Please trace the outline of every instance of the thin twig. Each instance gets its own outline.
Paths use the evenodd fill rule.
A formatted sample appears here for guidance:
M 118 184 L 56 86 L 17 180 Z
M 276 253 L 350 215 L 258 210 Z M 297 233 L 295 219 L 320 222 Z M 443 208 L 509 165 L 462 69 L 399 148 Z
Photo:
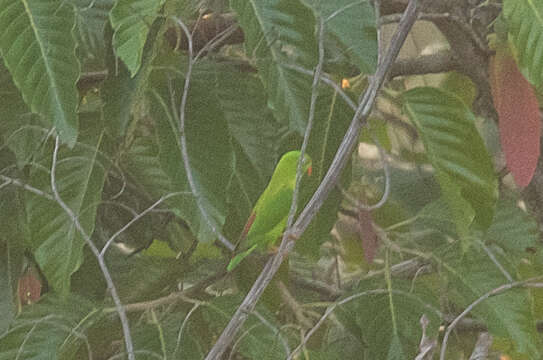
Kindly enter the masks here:
M 450 334 L 460 321 L 468 314 L 478 305 L 489 298 L 495 296 L 499 295 L 509 290 L 514 288 L 525 287 L 536 287 L 538 288 L 543 287 L 543 283 L 539 283 L 543 277 L 543 276 L 538 276 L 526 280 L 509 283 L 503 285 L 491 290 L 480 297 L 473 302 L 460 314 L 449 324 L 443 338 L 442 343 L 440 355 L 440 360 L 445 360 L 445 356 L 448 340 Z
M 417 16 L 418 11 L 417 0 L 410 0 L 403 17 L 392 39 L 387 54 L 379 67 L 356 112 L 349 128 L 328 171 L 319 187 L 293 226 L 287 227 L 278 252 L 266 265 L 246 297 L 231 319 L 229 323 L 207 356 L 206 360 L 219 359 L 230 344 L 254 307 L 259 298 L 279 268 L 284 258 L 293 247 L 295 242 L 291 239 L 299 238 L 303 233 L 320 208 L 337 181 L 340 172 L 344 168 L 358 138 L 359 131 L 369 115 L 375 101 L 378 92 L 385 79 L 389 69 L 397 56 L 402 45 Z M 320 80 L 320 74 L 315 70 L 315 79 Z M 321 18 L 319 33 L 323 31 L 323 22 Z M 322 47 L 322 36 L 319 36 L 319 47 Z
M 22 188 L 37 195 L 52 201 L 56 200 L 50 194 L 46 193 L 41 190 L 31 186 L 25 183 L 18 179 L 12 178 L 9 177 L 4 175 L 0 175 L 0 179 L 4 181 L 2 185 L 2 187 L 9 184 L 13 184 L 14 185 Z
M 127 223 L 120 229 L 110 237 L 100 252 L 100 256 L 104 256 L 107 250 L 116 238 L 128 228 L 163 202 L 172 197 L 182 195 L 190 195 L 190 192 L 177 192 L 173 193 L 170 193 L 163 196 L 150 206 L 140 213 L 136 215 Z
M 226 275 L 226 271 L 221 271 L 208 277 L 187 289 L 181 291 L 175 292 L 163 297 L 147 301 L 129 304 L 124 305 L 125 311 L 128 312 L 132 312 L 145 311 L 160 306 L 171 304 L 180 301 L 186 301 L 192 295 L 203 290 L 216 281 Z M 103 312 L 111 312 L 115 310 L 112 308 L 106 308 Z
M 187 26 L 178 18 L 173 18 L 175 20 L 185 33 L 188 43 L 188 63 L 182 96 L 178 114 L 181 149 L 180 148 L 187 178 L 190 188 L 195 199 L 202 216 L 214 234 L 218 237 L 219 241 L 231 251 L 235 251 L 235 246 L 225 238 L 223 234 L 219 231 L 208 213 L 202 203 L 201 197 L 193 177 L 187 147 L 185 128 L 185 111 L 193 66 L 194 62 L 192 36 Z
M 303 310 L 300 306 L 296 300 L 292 295 L 286 286 L 283 282 L 279 281 L 278 286 L 282 298 L 294 314 L 298 322 L 305 328 L 310 328 L 312 325 L 311 321 L 304 315 Z
M 486 253 L 487 255 L 500 271 L 507 279 L 510 282 L 514 282 L 513 278 L 505 268 L 497 259 L 493 252 L 492 253 L 491 249 L 486 246 L 483 241 L 479 241 L 480 244 L 483 249 Z
M 185 328 L 192 314 L 198 309 L 201 304 L 196 302 L 187 314 L 184 319 L 179 330 L 177 338 L 176 346 L 172 355 L 172 358 L 176 358 L 177 354 L 177 352 L 181 343 L 181 339 L 183 331 Z
M 129 360 L 135 360 L 133 344 L 129 325 L 129 321 L 108 268 L 103 257 L 98 249 L 92 241 L 86 231 L 82 226 L 77 216 L 73 211 L 62 199 L 57 188 L 56 179 L 56 170 L 60 141 L 58 136 L 56 136 L 51 168 L 50 181 L 53 194 L 55 200 L 71 219 L 74 225 L 81 235 L 97 259 L 100 268 L 103 274 L 112 298 L 115 304 L 115 307 L 120 319 L 127 353 Z
M 440 317 L 442 317 L 440 311 L 427 304 L 422 302 L 419 298 L 412 294 L 401 290 L 377 289 L 373 289 L 354 294 L 330 305 L 322 316 L 314 326 L 314 327 L 309 330 L 303 338 L 301 342 L 293 351 L 286 360 L 292 360 L 305 345 L 309 339 L 321 326 L 324 322 L 333 312 L 336 308 L 358 298 L 366 296 L 375 295 L 396 294 L 405 296 L 421 302 L 423 306 L 430 310 Z
M 373 138 L 373 142 L 374 141 L 379 153 L 380 158 L 383 168 L 385 176 L 385 185 L 383 194 L 378 202 L 372 205 L 368 205 L 363 203 L 358 199 L 354 197 L 342 187 L 338 185 L 339 188 L 343 195 L 347 200 L 349 202 L 358 209 L 361 210 L 370 211 L 378 209 L 384 205 L 388 199 L 390 192 L 391 185 L 389 164 L 386 158 L 385 150 L 384 149 L 376 138 Z
M 357 109 L 350 126 L 338 150 L 334 159 L 323 180 L 302 212 L 294 225 L 291 233 L 295 238 L 300 237 L 316 214 L 337 182 L 342 169 L 344 168 L 355 145 L 361 128 L 366 122 L 377 96 L 379 90 L 382 85 L 391 66 L 396 58 L 403 43 L 417 16 L 419 10 L 417 6 L 417 0 L 410 0 L 403 17 L 392 39 L 386 55 L 376 72 Z
M 290 237 L 289 229 L 292 225 L 297 209 L 297 200 L 302 174 L 302 164 L 304 160 L 304 156 L 312 127 L 318 93 L 318 84 L 320 80 L 324 61 L 324 20 L 319 17 L 318 39 L 319 59 L 315 69 L 312 87 L 311 99 L 307 124 L 301 149 L 301 156 L 297 165 L 296 182 L 286 227 L 282 240 L 277 253 L 272 259 L 267 262 L 260 274 L 242 303 L 238 308 L 228 324 L 215 344 L 206 357 L 206 360 L 210 360 L 219 359 L 230 344 L 243 325 L 251 311 L 253 311 L 258 300 L 273 277 L 279 268 L 284 258 L 292 249 L 294 245 L 294 239 Z
M 448 19 L 452 16 L 448 13 L 419 13 L 417 20 L 427 20 L 432 21 L 438 19 Z M 378 19 L 378 25 L 383 25 L 395 23 L 399 22 L 401 18 L 401 14 L 388 14 L 390 15 L 385 15 Z
M 271 330 L 275 336 L 279 338 L 283 346 L 286 355 L 290 354 L 290 348 L 287 341 L 281 334 L 281 330 L 276 327 L 257 311 L 256 310 L 252 312 L 252 315 L 256 317 L 263 325 Z M 230 353 L 229 358 L 230 360 L 235 353 L 235 350 L 237 346 L 241 341 L 244 337 L 251 333 L 253 329 L 261 324 L 256 324 L 245 331 L 237 340 L 232 347 L 232 351 Z

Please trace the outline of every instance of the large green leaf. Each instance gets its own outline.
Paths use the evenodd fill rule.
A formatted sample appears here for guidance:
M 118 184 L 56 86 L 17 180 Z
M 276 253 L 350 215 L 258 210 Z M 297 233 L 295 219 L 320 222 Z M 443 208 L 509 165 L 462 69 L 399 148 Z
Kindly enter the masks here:
M 233 138 L 240 144 L 242 150 L 248 158 L 255 171 L 252 176 L 256 175 L 258 181 L 265 182 L 271 175 L 277 160 L 277 144 L 281 128 L 280 124 L 274 120 L 271 111 L 267 108 L 265 91 L 257 77 L 252 74 L 248 74 L 230 66 L 213 64 L 213 72 L 215 76 L 212 89 L 219 102 L 228 123 L 228 126 Z
M 85 357 L 92 355 L 87 353 L 88 347 L 84 345 L 87 338 L 87 330 L 100 319 L 102 313 L 86 300 L 76 297 L 72 297 L 68 299 L 62 299 L 55 297 L 45 297 L 39 303 L 29 307 L 19 316 L 8 331 L 0 335 L 0 360 L 26 359 L 24 360 L 71 359 L 76 358 L 76 354 L 81 348 Z
M 462 309 L 489 291 L 509 282 L 504 274 L 494 261 L 498 262 L 502 268 L 511 271 L 510 263 L 505 257 L 494 254 L 495 259 L 491 259 L 479 246 L 471 246 L 469 252 L 465 252 L 458 246 L 449 247 L 445 252 L 441 251 L 436 252 L 436 256 L 440 259 L 441 266 L 448 276 L 449 280 L 448 284 L 449 288 L 448 297 Z M 532 314 L 530 295 L 527 289 L 514 289 L 488 299 L 477 305 L 471 313 L 483 321 L 492 335 L 497 337 L 510 338 L 515 342 L 517 351 L 528 355 L 533 359 L 540 358 L 539 350 L 541 343 L 536 331 L 535 320 Z
M 78 131 L 78 120 L 76 111 L 78 100 L 76 84 L 79 74 L 79 64 L 75 55 L 75 43 L 72 33 L 74 25 L 74 13 L 72 5 L 68 2 L 62 3 L 46 0 L 33 0 L 24 2 L 17 0 L 0 0 L 0 26 L 3 30 L 0 36 L 0 53 L 24 99 L 33 112 L 43 115 L 49 123 L 56 127 L 62 140 L 73 146 L 76 140 Z
M 543 70 L 542 66 L 543 62 L 543 0 L 504 0 L 503 9 L 503 14 L 506 20 L 508 27 L 509 38 L 516 49 L 517 60 L 521 71 L 528 81 L 540 91 L 543 89 Z
M 539 246 L 539 239 L 540 237 L 538 225 L 534 218 L 518 207 L 512 199 L 502 198 L 498 202 L 493 222 L 485 235 L 485 240 L 491 243 L 499 244 L 509 254 L 517 253 L 521 256 L 525 254 L 527 248 Z
M 81 263 L 84 240 L 75 227 L 73 221 L 59 205 L 46 198 L 27 192 L 25 205 L 30 232 L 32 250 L 35 258 L 53 290 L 63 295 L 67 295 L 70 289 L 70 276 L 77 270 Z M 59 152 L 56 173 L 56 180 L 57 188 L 63 201 L 68 205 L 77 217 L 88 235 L 92 235 L 94 227 L 96 210 L 101 198 L 107 164 L 100 153 L 102 138 L 99 128 L 95 127 L 88 132 L 81 132 L 86 140 L 85 144 L 78 142 L 72 151 L 62 148 Z M 30 182 L 33 186 L 51 194 L 49 169 L 51 168 L 51 150 L 49 146 L 44 153 L 43 158 L 38 160 L 39 164 L 31 170 Z M 98 114 L 94 114 L 94 118 L 86 120 L 95 124 Z
M 189 93 L 185 112 L 186 117 L 185 132 L 189 160 L 196 189 L 200 196 L 198 200 L 210 218 L 205 219 L 193 195 L 178 196 L 169 203 L 188 224 L 193 232 L 201 241 L 209 241 L 216 238 L 207 220 L 218 229 L 222 227 L 227 211 L 228 195 L 226 191 L 232 179 L 234 154 L 230 141 L 228 126 L 218 100 L 208 89 L 214 78 L 214 73 L 195 71 L 191 79 Z M 156 122 L 156 141 L 159 147 L 159 157 L 163 170 L 172 182 L 174 191 L 191 191 L 187 178 L 183 159 L 181 155 L 181 143 L 178 118 L 172 113 L 172 109 L 178 112 L 184 80 L 178 73 L 173 73 L 164 67 L 155 71 L 153 77 L 154 87 L 149 91 L 151 102 L 151 114 Z M 171 103 L 173 91 L 174 104 Z
M 146 35 L 147 40 L 142 47 L 138 62 L 138 69 L 137 73 L 131 73 L 128 67 L 118 63 L 118 62 L 111 50 L 107 53 L 106 64 L 108 68 L 108 75 L 103 84 L 102 96 L 104 104 L 103 109 L 103 115 L 107 131 L 114 137 L 121 137 L 126 135 L 126 130 L 133 116 L 137 119 L 143 112 L 141 108 L 136 111 L 133 108 L 145 102 L 144 97 L 145 90 L 148 85 L 148 80 L 152 67 L 152 63 L 155 57 L 157 49 L 161 43 L 157 36 L 164 21 L 160 16 L 152 25 L 149 31 Z M 111 36 L 111 27 L 106 27 L 106 36 Z
M 277 144 L 280 134 L 286 127 L 276 122 L 271 112 L 267 107 L 265 92 L 259 79 L 253 74 L 248 74 L 228 65 L 207 64 L 210 67 L 204 67 L 204 71 L 211 71 L 215 76 L 209 87 L 218 100 L 227 122 L 235 152 L 235 171 L 231 186 L 228 190 L 229 198 L 229 214 L 225 226 L 225 233 L 234 240 L 238 237 L 250 214 L 258 198 L 263 191 L 274 169 L 277 159 Z
M 244 31 L 247 55 L 254 60 L 268 96 L 268 104 L 278 119 L 289 122 L 292 129 L 303 133 L 308 114 L 311 90 L 311 79 L 306 76 L 283 66 L 288 62 L 293 62 L 311 70 L 317 63 L 317 43 L 314 35 L 315 29 L 315 19 L 310 9 L 299 0 L 231 0 L 231 5 L 238 15 L 238 20 Z
M 334 1 L 322 0 L 312 0 L 314 9 L 326 20 L 325 27 L 326 32 L 331 34 L 337 38 L 341 44 L 344 52 L 363 73 L 374 73 L 377 62 L 377 40 L 375 22 L 375 10 L 371 5 L 370 1 L 364 1 L 354 2 L 351 0 L 338 0 Z
M 122 166 L 124 170 L 138 190 L 145 193 L 150 197 L 158 197 L 173 191 L 173 188 L 169 178 L 162 168 L 158 157 L 159 151 L 158 144 L 154 143 L 152 137 L 142 137 L 136 138 L 128 151 L 123 154 L 122 161 Z
M 459 234 L 463 236 L 467 234 L 469 227 L 474 220 L 477 227 L 485 229 L 491 224 L 498 195 L 496 179 L 491 161 L 484 144 L 474 124 L 475 117 L 458 97 L 434 88 L 416 88 L 403 93 L 404 109 L 411 121 L 416 127 L 420 134 L 428 157 L 435 170 L 436 177 L 440 185 L 442 193 L 454 217 Z
M 158 15 L 158 13 L 165 1 L 166 0 L 118 0 L 110 13 L 111 24 L 114 30 L 113 41 L 113 45 L 116 53 L 126 65 L 129 70 L 132 77 L 137 73 L 141 65 L 144 48 L 151 25 Z
M 364 359 L 412 359 L 416 354 L 421 337 L 420 319 L 425 314 L 430 322 L 426 334 L 431 338 L 436 337 L 441 320 L 438 309 L 438 300 L 435 294 L 431 294 L 421 285 L 423 278 L 417 280 L 417 286 L 412 287 L 410 281 L 401 279 L 393 281 L 391 285 L 391 293 L 384 289 L 386 285 L 381 281 L 363 281 L 356 290 L 346 295 L 345 299 L 352 296 L 352 300 L 343 305 L 336 308 L 335 313 L 340 321 L 349 329 L 352 335 L 357 337 L 361 343 L 366 345 L 367 350 Z
M 78 55 L 82 63 L 88 62 L 94 64 L 98 63 L 103 66 L 103 60 L 105 56 L 105 50 L 104 27 L 109 18 L 109 13 L 114 4 L 114 0 L 77 0 L 75 3 L 77 36 L 78 44 Z
M 42 144 L 48 132 L 45 126 L 43 119 L 37 115 L 31 114 L 29 108 L 24 101 L 20 93 L 13 82 L 12 78 L 6 68 L 0 63 L 0 87 L 2 90 L 0 98 L 0 107 L 2 111 L 0 114 L 0 132 L 3 138 L 3 143 L 15 154 L 17 166 L 21 168 L 30 162 L 38 149 Z

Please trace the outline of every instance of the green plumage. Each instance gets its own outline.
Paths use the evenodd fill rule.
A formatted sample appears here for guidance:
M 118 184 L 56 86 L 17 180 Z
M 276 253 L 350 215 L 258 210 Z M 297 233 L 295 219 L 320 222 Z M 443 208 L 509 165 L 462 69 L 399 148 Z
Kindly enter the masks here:
M 292 201 L 296 179 L 296 169 L 301 155 L 300 151 L 291 151 L 282 156 L 276 168 L 268 185 L 258 200 L 249 219 L 242 235 L 240 243 L 242 249 L 247 249 L 236 255 L 230 262 L 227 269 L 229 271 L 233 270 L 244 258 L 257 249 L 263 250 L 272 247 L 281 235 L 286 225 L 288 215 Z M 310 173 L 311 165 L 311 159 L 306 155 L 302 165 L 303 173 Z

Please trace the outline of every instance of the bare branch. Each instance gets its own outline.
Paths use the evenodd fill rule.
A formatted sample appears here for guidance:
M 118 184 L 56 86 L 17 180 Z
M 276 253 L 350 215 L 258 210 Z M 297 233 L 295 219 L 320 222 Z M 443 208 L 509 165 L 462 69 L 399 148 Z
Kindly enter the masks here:
M 278 270 L 285 256 L 290 252 L 294 245 L 294 241 L 290 238 L 290 234 L 289 230 L 292 226 L 297 208 L 297 200 L 302 174 L 302 165 L 306 148 L 308 143 L 314 117 L 316 102 L 318 94 L 318 86 L 321 76 L 324 59 L 324 20 L 319 18 L 318 38 L 319 58 L 315 71 L 312 86 L 312 92 L 308 120 L 301 149 L 301 156 L 297 164 L 296 183 L 290 210 L 287 221 L 286 229 L 277 253 L 271 260 L 267 262 L 262 271 L 242 303 L 235 313 L 219 338 L 207 356 L 205 360 L 211 360 L 220 358 L 233 339 L 239 331 L 246 320 L 249 314 L 254 308 L 258 300 Z
M 379 90 L 385 80 L 387 74 L 392 64 L 396 58 L 403 43 L 416 18 L 419 11 L 416 0 L 411 0 L 393 37 L 389 48 L 385 57 L 376 72 L 357 109 L 350 126 L 342 142 L 330 167 L 323 180 L 296 222 L 291 232 L 294 237 L 300 237 L 316 214 L 335 185 L 343 168 L 346 164 L 357 141 L 360 130 L 367 120 L 377 96 Z
M 191 296 L 205 289 L 219 279 L 226 275 L 226 271 L 221 271 L 204 279 L 193 286 L 182 291 L 175 292 L 163 297 L 152 300 L 129 304 L 124 305 L 125 311 L 128 312 L 132 312 L 145 311 L 156 307 L 175 303 L 179 301 L 186 301 Z M 111 312 L 115 310 L 112 308 L 106 308 L 104 312 Z
M 460 65 L 454 53 L 449 50 L 445 50 L 429 55 L 423 55 L 415 57 L 416 58 L 402 59 L 398 60 L 392 67 L 390 71 L 389 77 L 394 78 L 398 76 L 417 75 L 421 75 L 433 73 L 441 73 L 456 70 L 460 70 Z
M 46 198 L 46 199 L 54 201 L 54 197 L 47 193 L 46 193 L 41 190 L 22 182 L 21 180 L 9 177 L 4 175 L 0 175 L 0 179 L 4 181 L 4 183 L 0 186 L 3 187 L 12 184 L 16 186 L 20 187 L 39 196 Z
M 163 202 L 168 199 L 175 196 L 184 195 L 191 195 L 191 192 L 177 192 L 171 193 L 163 196 L 158 200 L 150 206 L 140 213 L 136 215 L 127 223 L 120 229 L 110 237 L 100 252 L 100 256 L 104 256 L 107 250 L 116 238 L 128 228 L 148 213 L 150 212 Z
M 129 360 L 135 360 L 134 349 L 128 319 L 125 310 L 118 294 L 114 283 L 108 268 L 103 257 L 98 249 L 92 241 L 90 237 L 82 226 L 77 216 L 73 211 L 62 199 L 57 188 L 56 179 L 56 170 L 60 141 L 58 136 L 56 136 L 51 168 L 50 181 L 53 194 L 55 200 L 71 219 L 74 225 L 81 235 L 97 259 L 100 268 L 103 274 L 120 319 L 127 353 Z
M 361 297 L 373 295 L 396 294 L 404 296 L 413 299 L 417 301 L 440 317 L 443 317 L 439 310 L 434 308 L 428 304 L 424 303 L 417 297 L 411 293 L 399 290 L 390 289 L 373 289 L 354 294 L 330 305 L 322 316 L 314 326 L 306 333 L 298 347 L 294 349 L 287 359 L 288 360 L 292 360 L 305 345 L 309 339 L 320 327 L 324 322 L 333 312 L 338 306 L 343 305 L 351 301 Z
M 542 280 L 543 276 L 538 276 L 526 280 L 509 283 L 498 287 L 486 293 L 477 299 L 472 303 L 460 314 L 449 324 L 443 338 L 442 343 L 440 355 L 440 360 L 445 360 L 445 356 L 448 340 L 450 334 L 460 321 L 468 314 L 478 305 L 489 298 L 495 296 L 499 295 L 505 292 L 514 288 L 525 287 L 535 287 L 539 288 L 543 287 L 543 283 L 537 282 Z
M 175 20 L 183 30 L 188 40 L 188 51 L 189 55 L 188 66 L 185 76 L 185 82 L 178 115 L 179 119 L 181 152 L 188 182 L 201 214 L 204 219 L 214 234 L 218 237 L 219 241 L 231 251 L 235 251 L 235 246 L 229 241 L 225 237 L 218 229 L 202 204 L 201 196 L 193 177 L 192 170 L 188 153 L 185 131 L 185 109 L 189 90 L 193 64 L 194 64 L 192 37 L 187 27 L 179 18 L 175 18 Z
M 417 16 L 418 11 L 417 0 L 411 0 L 393 37 L 387 54 L 378 68 L 372 81 L 357 109 L 350 127 L 342 142 L 328 171 L 319 187 L 293 226 L 290 226 L 293 217 L 292 213 L 297 201 L 293 201 L 286 230 L 277 254 L 267 263 L 246 297 L 231 319 L 229 323 L 207 356 L 206 360 L 219 359 L 239 331 L 261 295 L 279 268 L 286 255 L 290 252 L 294 245 L 294 239 L 299 238 L 303 233 L 322 205 L 329 193 L 336 183 L 340 173 L 347 161 L 358 138 L 359 131 L 369 115 L 381 86 L 385 80 L 387 74 Z M 312 99 L 317 97 L 315 93 L 316 88 L 315 84 L 320 80 L 320 71 L 322 59 L 320 59 L 315 72 L 313 86 Z M 322 34 L 324 25 L 323 20 L 319 20 L 319 53 L 321 57 L 323 38 Z M 305 150 L 307 130 L 301 152 Z M 297 180 L 298 185 L 300 172 L 298 171 Z M 308 126 L 312 120 L 310 115 Z M 298 164 L 298 170 L 302 165 Z
M 347 200 L 349 202 L 359 210 L 370 211 L 378 209 L 384 205 L 388 199 L 390 192 L 391 184 L 390 175 L 390 171 L 384 148 L 380 144 L 378 140 L 374 137 L 372 137 L 375 144 L 377 146 L 381 162 L 383 167 L 385 178 L 385 185 L 383 194 L 380 200 L 376 203 L 372 205 L 368 205 L 363 203 L 358 199 L 354 197 L 347 191 L 338 185 L 339 189 L 341 190 L 342 194 Z

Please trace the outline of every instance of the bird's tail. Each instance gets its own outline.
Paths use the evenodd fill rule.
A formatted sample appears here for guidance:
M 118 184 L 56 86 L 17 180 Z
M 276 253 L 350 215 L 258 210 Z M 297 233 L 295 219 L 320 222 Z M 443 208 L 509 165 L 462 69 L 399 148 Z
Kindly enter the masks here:
M 257 245 L 256 243 L 255 245 L 254 245 L 248 249 L 234 256 L 230 262 L 227 267 L 227 271 L 229 272 L 236 268 L 242 260 L 250 254 L 256 249 Z

